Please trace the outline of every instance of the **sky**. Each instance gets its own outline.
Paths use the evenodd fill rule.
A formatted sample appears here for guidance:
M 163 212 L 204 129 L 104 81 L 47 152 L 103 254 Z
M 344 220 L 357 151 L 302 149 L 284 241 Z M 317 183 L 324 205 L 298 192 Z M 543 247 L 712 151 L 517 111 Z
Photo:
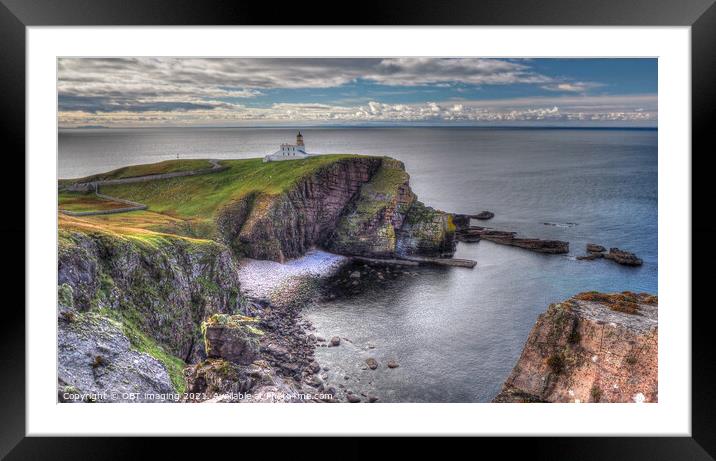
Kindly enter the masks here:
M 657 126 L 657 59 L 597 59 L 399 58 L 143 58 L 58 58 L 58 122 L 60 127 L 262 126 L 362 125 L 552 125 Z

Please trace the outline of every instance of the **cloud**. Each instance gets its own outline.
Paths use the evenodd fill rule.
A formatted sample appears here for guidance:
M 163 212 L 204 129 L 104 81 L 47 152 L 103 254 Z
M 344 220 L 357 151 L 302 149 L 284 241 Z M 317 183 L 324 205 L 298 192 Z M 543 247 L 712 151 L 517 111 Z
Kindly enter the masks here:
M 534 71 L 529 60 L 468 58 L 391 58 L 379 59 L 349 58 L 141 58 L 62 58 L 58 60 L 58 97 L 60 126 L 105 125 L 110 126 L 220 124 L 244 123 L 407 122 L 417 121 L 458 122 L 552 120 L 656 120 L 656 96 L 587 96 L 589 90 L 598 87 L 598 83 L 555 79 Z M 396 94 L 413 94 L 409 99 L 415 101 L 416 95 L 425 98 L 440 94 L 437 88 L 450 87 L 458 90 L 481 86 L 525 84 L 561 93 L 549 98 L 517 98 L 497 100 L 473 100 L 427 101 L 399 104 L 380 101 Z M 255 99 L 275 90 L 316 89 L 341 87 L 355 82 L 371 83 L 371 99 L 359 91 L 360 87 L 348 86 L 343 99 L 335 99 L 329 104 L 319 102 L 298 104 L 278 101 L 271 105 L 252 103 Z
M 543 85 L 542 88 L 550 91 L 565 92 L 582 93 L 586 92 L 591 89 L 597 88 L 603 86 L 602 84 L 594 82 L 560 82 L 556 83 L 552 83 L 547 85 Z
M 176 125 L 227 125 L 247 123 L 276 123 L 280 124 L 301 123 L 360 123 L 383 122 L 401 123 L 416 122 L 461 122 L 465 123 L 547 121 L 551 122 L 570 121 L 619 121 L 628 122 L 657 120 L 656 95 L 602 97 L 576 96 L 552 98 L 521 98 L 485 101 L 470 100 L 408 104 L 393 104 L 370 100 L 367 104 L 342 106 L 318 103 L 280 103 L 267 107 L 251 107 L 235 104 L 184 111 L 179 110 L 171 112 L 160 110 L 135 111 L 123 110 L 104 112 L 66 111 L 60 113 L 60 126 L 97 125 L 116 126 L 157 125 L 171 124 Z
M 256 97 L 269 89 L 332 88 L 360 80 L 388 86 L 448 86 L 457 84 L 496 85 L 519 83 L 549 83 L 549 78 L 529 71 L 528 66 L 510 61 L 495 59 L 466 58 L 456 59 L 412 58 L 382 59 L 322 59 L 267 58 L 255 59 L 231 58 L 60 58 L 58 62 L 58 90 L 60 110 L 114 111 L 132 108 L 143 111 L 169 109 L 173 107 L 204 108 L 208 101 L 223 101 Z

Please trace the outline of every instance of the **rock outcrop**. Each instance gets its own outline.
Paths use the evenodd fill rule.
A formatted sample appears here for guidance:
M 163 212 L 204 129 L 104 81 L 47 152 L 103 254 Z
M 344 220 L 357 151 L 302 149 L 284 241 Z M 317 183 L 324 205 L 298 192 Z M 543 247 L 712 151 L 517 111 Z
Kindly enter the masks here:
M 94 312 L 80 313 L 63 308 L 58 324 L 58 401 L 63 402 L 156 402 L 171 401 L 171 397 L 176 391 L 164 364 L 149 354 L 136 350 L 118 322 Z
M 540 315 L 528 338 L 520 358 L 494 402 L 658 402 L 658 301 L 656 296 L 626 292 L 611 294 L 589 292 L 577 295 L 562 303 L 550 305 L 547 311 Z
M 644 262 L 633 253 L 616 248 L 611 248 L 607 254 L 605 247 L 596 244 L 588 243 L 586 247 L 587 254 L 576 258 L 579 260 L 592 260 L 604 258 L 615 262 L 622 265 L 631 266 L 641 266 Z
M 242 308 L 235 258 L 225 246 L 209 241 L 157 236 L 145 239 L 100 232 L 92 234 L 61 230 L 59 239 L 58 266 L 58 286 L 70 288 L 72 303 L 79 312 L 102 309 L 112 312 L 120 321 L 130 322 L 166 348 L 169 353 L 186 361 L 198 360 L 204 356 L 200 327 L 201 321 L 214 313 L 234 313 Z
M 382 159 L 375 157 L 357 157 L 337 161 L 319 169 L 311 175 L 299 181 L 286 192 L 277 195 L 251 194 L 225 207 L 219 213 L 217 221 L 220 234 L 235 250 L 237 254 L 257 259 L 268 259 L 282 262 L 286 259 L 300 256 L 312 247 L 323 243 L 329 238 L 345 208 L 381 166 Z
M 604 258 L 611 260 L 617 263 L 622 265 L 633 266 L 641 266 L 644 262 L 633 253 L 615 248 L 610 248 L 608 253 L 604 254 Z
M 240 315 L 214 314 L 202 323 L 201 327 L 204 340 L 206 355 L 210 358 L 221 358 L 240 365 L 248 365 L 258 358 L 260 349 L 259 338 L 265 334 L 257 326 L 259 319 Z
M 564 254 L 569 252 L 569 243 L 563 241 L 516 237 L 517 232 L 504 231 L 478 226 L 470 226 L 467 228 L 462 228 L 457 234 L 458 240 L 466 242 L 476 242 L 482 239 L 496 243 L 518 247 L 541 253 L 556 254 Z
M 409 185 L 409 175 L 405 171 L 403 163 L 389 158 L 384 158 L 380 168 L 368 183 L 363 185 L 357 198 L 346 209 L 326 245 L 328 249 L 338 253 L 371 257 L 387 257 L 418 255 L 423 256 L 450 257 L 455 253 L 456 244 L 454 235 L 455 229 L 451 215 L 426 206 L 417 200 Z
M 355 157 L 336 161 L 320 168 L 308 176 L 299 180 L 285 192 L 276 195 L 249 194 L 223 207 L 218 213 L 216 220 L 220 238 L 231 246 L 237 255 L 279 261 L 300 256 L 314 246 L 324 247 L 336 253 L 377 257 L 390 257 L 401 253 L 428 256 L 450 256 L 455 252 L 454 229 L 450 215 L 425 206 L 417 200 L 409 185 L 409 177 L 402 162 L 386 157 Z

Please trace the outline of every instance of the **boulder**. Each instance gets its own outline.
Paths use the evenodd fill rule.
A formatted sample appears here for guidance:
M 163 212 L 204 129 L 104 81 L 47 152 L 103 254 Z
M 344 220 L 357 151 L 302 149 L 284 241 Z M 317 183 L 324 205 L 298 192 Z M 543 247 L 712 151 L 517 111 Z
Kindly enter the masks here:
M 336 336 L 333 336 L 330 341 L 330 345 L 334 347 L 340 345 L 341 341 L 340 337 Z
M 241 315 L 215 314 L 202 323 L 201 328 L 204 338 L 207 357 L 212 358 L 221 358 L 237 364 L 248 365 L 258 358 L 260 347 L 259 339 L 264 333 L 257 327 L 258 319 Z
M 613 261 L 617 263 L 622 265 L 633 266 L 641 266 L 644 262 L 633 253 L 615 248 L 610 248 L 609 252 L 604 255 L 605 258 Z
M 376 359 L 375 359 L 371 357 L 371 358 L 366 359 L 366 363 L 371 370 L 373 370 L 377 369 L 379 365 Z
M 386 362 L 386 366 L 391 369 L 399 367 L 399 366 L 398 362 L 392 359 L 391 359 Z
M 605 247 L 600 245 L 591 243 L 587 243 L 586 245 L 586 249 L 587 253 L 602 253 L 606 251 Z
M 562 303 L 550 305 L 546 312 L 540 315 L 527 340 L 519 359 L 494 402 L 658 402 L 658 300 L 656 296 L 627 292 L 610 294 L 587 292 L 575 296 Z

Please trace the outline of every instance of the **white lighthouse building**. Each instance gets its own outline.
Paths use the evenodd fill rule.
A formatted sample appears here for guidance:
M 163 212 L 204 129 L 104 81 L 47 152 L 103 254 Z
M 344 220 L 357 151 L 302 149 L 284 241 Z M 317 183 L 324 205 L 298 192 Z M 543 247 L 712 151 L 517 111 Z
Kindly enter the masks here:
M 306 152 L 303 137 L 299 130 L 296 138 L 296 144 L 281 144 L 279 150 L 272 154 L 266 155 L 263 160 L 264 162 L 279 161 L 305 159 L 311 155 Z

